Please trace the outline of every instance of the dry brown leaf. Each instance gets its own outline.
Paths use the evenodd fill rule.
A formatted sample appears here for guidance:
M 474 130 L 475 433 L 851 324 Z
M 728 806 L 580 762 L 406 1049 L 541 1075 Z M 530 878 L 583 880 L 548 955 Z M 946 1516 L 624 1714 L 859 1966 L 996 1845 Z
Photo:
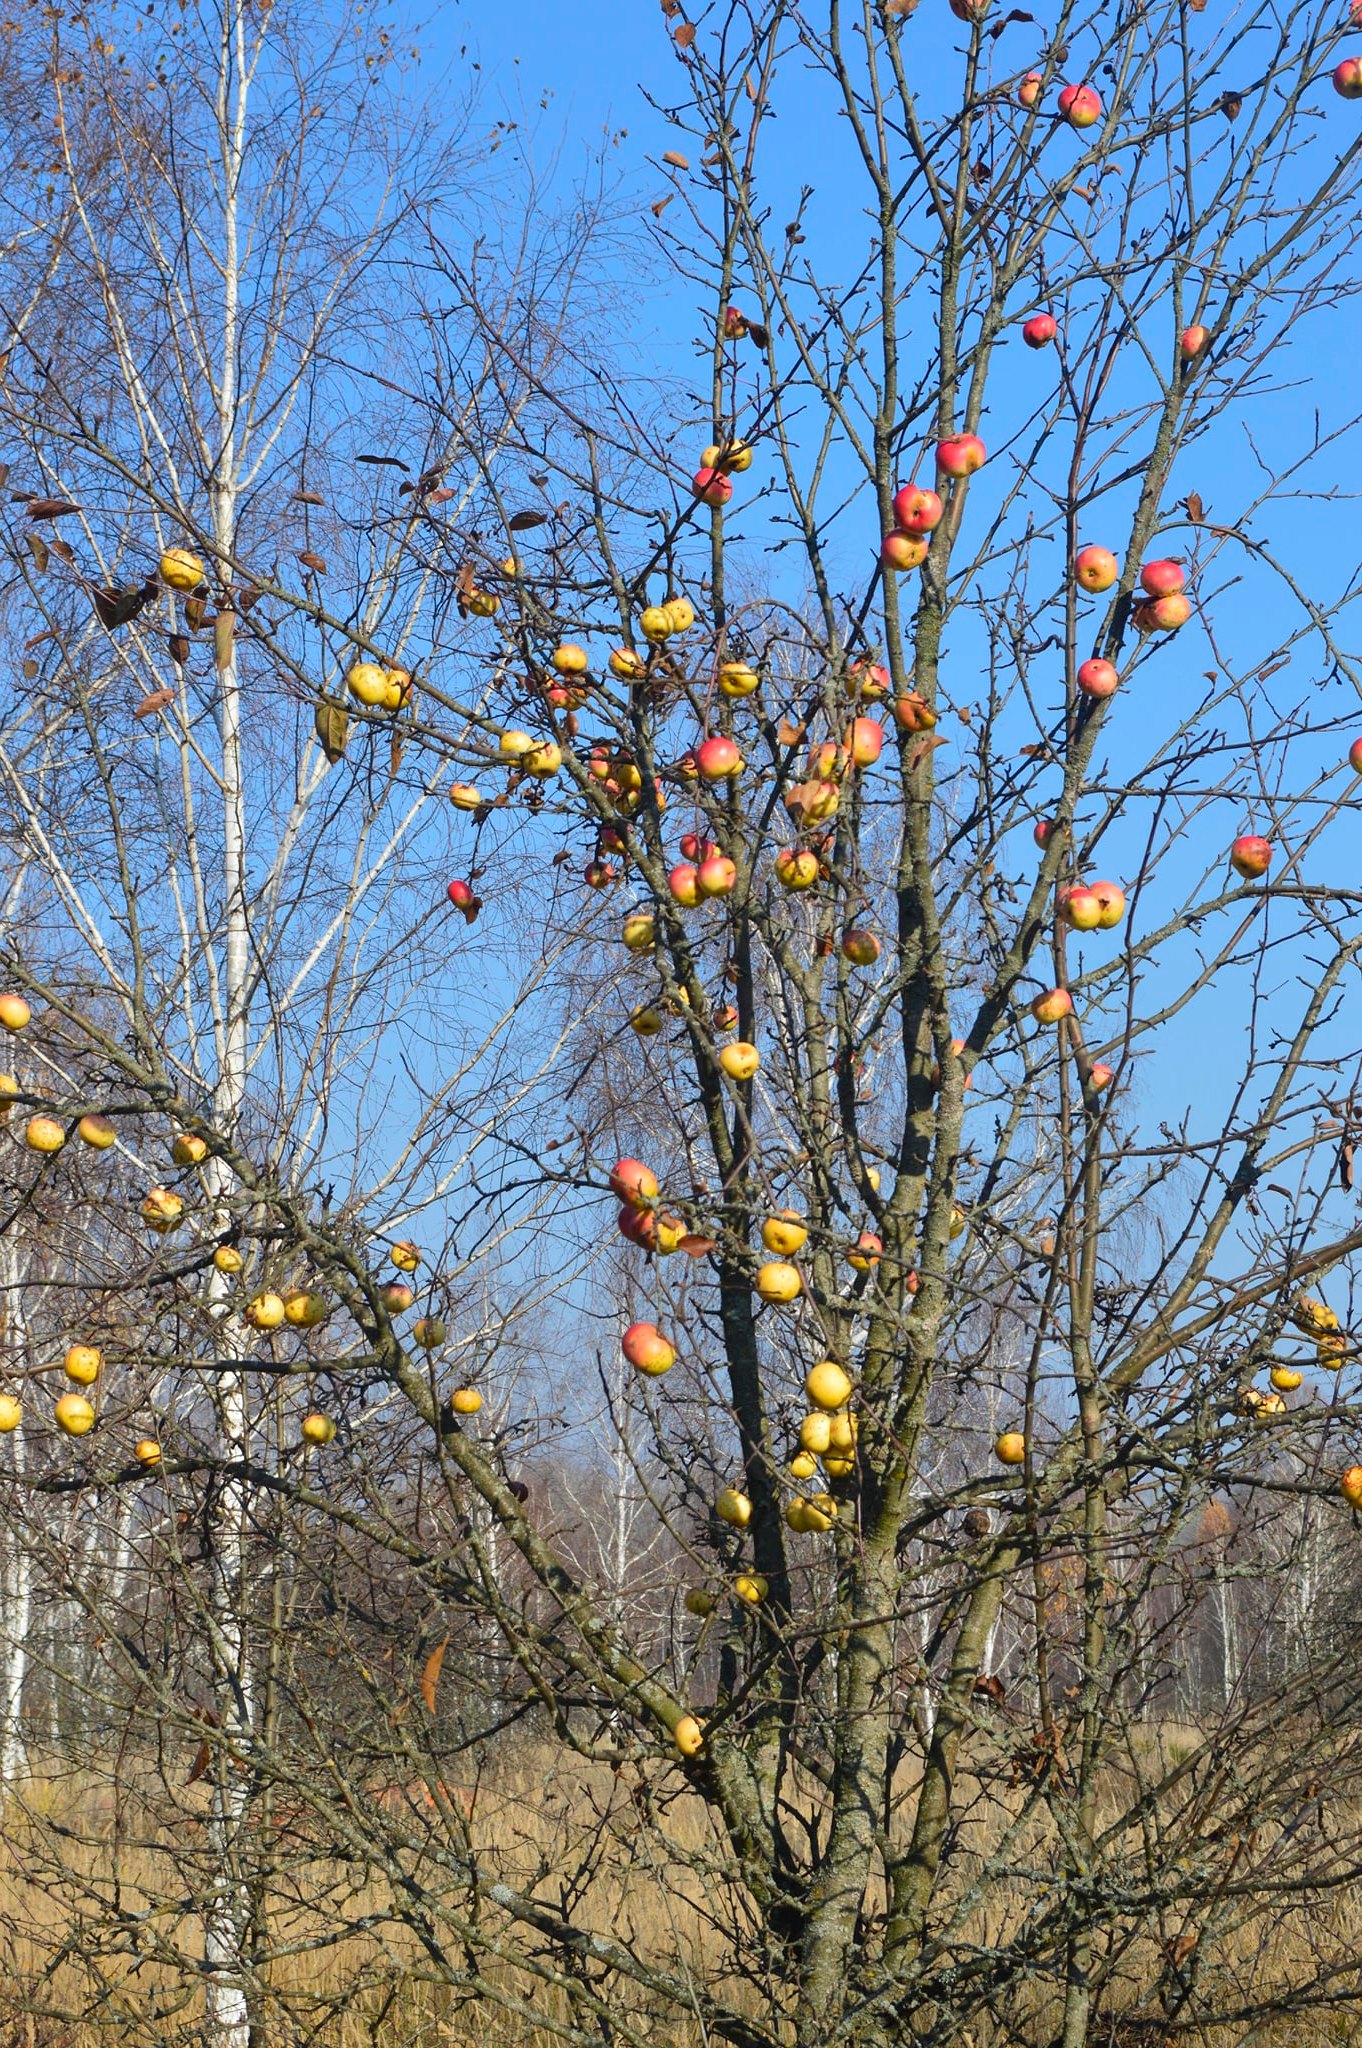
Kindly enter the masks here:
M 934 733 L 920 737 L 909 751 L 907 758 L 907 765 L 910 772 L 914 771 L 938 747 L 949 743 L 945 736 Z
M 671 202 L 673 195 L 669 194 L 652 204 L 651 211 L 655 219 L 660 217 L 662 213 Z
M 75 552 L 72 546 L 54 534 L 50 539 L 48 545 L 52 554 L 69 563 L 75 561 Z
M 49 564 L 49 555 L 47 546 L 37 533 L 30 533 L 25 537 L 36 569 L 39 575 L 46 573 Z
M 220 673 L 228 669 L 232 664 L 235 648 L 235 614 L 229 610 L 222 610 L 214 620 L 214 661 L 216 670 Z
M 429 1713 L 434 1716 L 436 1709 L 436 1693 L 449 1638 L 445 1637 L 430 1654 L 426 1661 L 420 1682 L 422 1698 Z
M 783 718 L 778 728 L 777 738 L 782 746 L 792 746 L 798 744 L 807 732 L 807 725 L 803 722 L 796 724 Z
M 456 495 L 452 487 L 441 486 L 428 492 L 425 503 L 430 506 L 442 504 L 451 500 Z
M 187 636 L 176 633 L 168 636 L 168 650 L 170 657 L 181 668 L 188 660 L 191 644 Z
M 172 688 L 164 687 L 147 695 L 135 706 L 132 715 L 136 720 L 152 716 L 173 702 L 175 693 Z
M 49 497 L 30 499 L 26 505 L 29 518 L 38 519 L 57 518 L 78 512 L 81 508 L 73 502 L 62 498 Z
M 530 509 L 521 511 L 512 515 L 508 522 L 508 531 L 515 533 L 527 531 L 546 523 L 548 515 L 542 511 Z
M 664 164 L 683 171 L 689 169 L 689 160 L 681 153 L 677 151 L 667 151 L 663 156 L 662 160 Z
M 322 506 L 325 502 L 324 497 L 319 493 L 301 488 L 292 494 L 292 502 L 310 506 Z
M 327 569 L 327 564 L 325 560 L 310 550 L 299 551 L 297 557 L 298 561 L 306 568 L 320 575 L 325 574 Z
M 1194 491 L 1189 493 L 1185 501 L 1185 507 L 1189 520 L 1195 524 L 1201 524 L 1204 518 L 1204 506 L 1200 494 Z
M 186 1780 L 186 1785 L 192 1785 L 205 1775 L 211 1762 L 211 1743 L 205 1738 L 197 1752 Z
M 1346 1140 L 1340 1145 L 1339 1156 L 1339 1176 L 1341 1186 L 1346 1190 L 1352 1190 L 1354 1186 L 1354 1144 Z
M 350 721 L 346 707 L 333 699 L 324 699 L 318 704 L 314 717 L 314 730 L 329 764 L 334 765 L 344 756 Z
M 695 26 L 689 23 L 681 23 L 674 32 L 674 39 L 679 49 L 683 51 L 689 50 L 694 44 L 697 32 Z
M 31 681 L 36 679 L 40 671 L 40 666 L 37 661 L 29 658 L 22 663 L 21 672 L 25 681 Z
M 718 1240 L 703 1235 L 687 1233 L 680 1241 L 680 1249 L 693 1258 L 699 1259 L 716 1249 Z

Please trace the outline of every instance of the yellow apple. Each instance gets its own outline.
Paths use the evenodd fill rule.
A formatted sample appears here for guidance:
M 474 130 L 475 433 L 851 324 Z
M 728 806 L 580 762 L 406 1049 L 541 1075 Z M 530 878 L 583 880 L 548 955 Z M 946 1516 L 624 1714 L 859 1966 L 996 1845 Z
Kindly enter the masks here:
M 90 1402 L 81 1394 L 69 1393 L 62 1396 L 56 1403 L 54 1414 L 58 1427 L 67 1435 L 78 1436 L 88 1433 L 95 1425 L 95 1412 Z
M 622 647 L 614 650 L 610 655 L 608 664 L 612 673 L 617 679 L 632 682 L 641 679 L 646 672 L 646 662 L 633 648 Z
M 1347 1470 L 1341 1477 L 1340 1488 L 1346 1499 L 1356 1508 L 1362 1508 L 1362 1465 L 1355 1465 Z
M 0 1397 L 0 1433 L 10 1433 L 18 1427 L 21 1421 L 22 1409 L 19 1397 L 3 1393 Z
M 362 704 L 369 708 L 380 708 L 384 706 L 389 690 L 388 670 L 374 661 L 361 660 L 351 667 L 347 675 L 347 686 L 354 697 Z
M 803 1292 L 803 1282 L 797 1268 L 785 1261 L 769 1261 L 758 1269 L 755 1284 L 757 1293 L 763 1301 L 773 1304 L 786 1304 L 797 1298 Z
M 76 1344 L 69 1347 L 64 1357 L 64 1370 L 68 1378 L 78 1385 L 87 1386 L 94 1384 L 98 1378 L 102 1367 L 102 1353 L 98 1347 L 84 1344 Z
M 111 1120 L 99 1114 L 87 1114 L 80 1119 L 77 1125 L 77 1135 L 87 1145 L 96 1150 L 105 1150 L 116 1143 L 116 1128 Z
M 1302 1372 L 1295 1368 L 1282 1365 L 1272 1367 L 1269 1375 L 1272 1386 L 1283 1393 L 1297 1390 L 1302 1385 L 1304 1376 Z
M 244 1268 L 244 1258 L 236 1248 L 230 1245 L 219 1245 L 213 1253 L 213 1264 L 219 1272 L 229 1275 L 239 1274 Z
M 683 1715 L 677 1722 L 672 1732 L 676 1749 L 685 1758 L 693 1757 L 700 1751 L 704 1741 L 704 1723 L 692 1715 Z
M 445 1343 L 447 1335 L 446 1327 L 443 1321 L 437 1318 L 423 1318 L 412 1327 L 412 1337 L 421 1348 L 429 1351 L 437 1349 Z
M 172 548 L 162 553 L 159 560 L 159 571 L 162 581 L 170 588 L 181 593 L 190 593 L 205 580 L 205 569 L 202 560 L 187 548 Z
M 392 1246 L 390 1255 L 393 1264 L 404 1272 L 415 1272 L 420 1262 L 420 1251 L 412 1242 L 402 1241 Z
M 1025 1435 L 1019 1431 L 1010 1431 L 1000 1434 L 995 1443 L 995 1455 L 1002 1464 L 1015 1466 L 1024 1463 L 1027 1448 Z
M 26 1027 L 31 1018 L 31 1009 L 26 1000 L 16 993 L 0 994 L 0 1025 L 11 1032 L 17 1033 Z
M 180 1196 L 171 1190 L 158 1186 L 150 1190 L 141 1204 L 141 1215 L 148 1227 L 159 1234 L 166 1234 L 175 1228 L 183 1217 L 184 1204 Z
M 182 1132 L 175 1137 L 171 1149 L 171 1156 L 174 1164 L 185 1167 L 200 1163 L 207 1157 L 208 1149 L 206 1141 L 197 1134 Z
M 679 634 L 689 631 L 695 621 L 695 612 L 689 601 L 683 597 L 669 599 L 663 608 L 669 617 L 671 634 Z
M 639 622 L 642 633 L 648 641 L 655 644 L 663 642 L 677 629 L 673 626 L 671 612 L 667 606 L 648 606 L 641 614 Z
M 815 1407 L 830 1413 L 844 1407 L 852 1393 L 852 1382 L 841 1365 L 831 1360 L 824 1360 L 811 1368 L 805 1380 L 805 1393 Z
M 809 1413 L 802 1420 L 799 1428 L 798 1437 L 801 1450 L 820 1457 L 829 1450 L 831 1439 L 831 1418 L 826 1412 Z
M 37 1115 L 29 1120 L 25 1132 L 25 1142 L 30 1149 L 42 1154 L 51 1155 L 61 1150 L 67 1140 L 64 1127 L 57 1119 L 44 1115 Z
M 336 1435 L 336 1424 L 330 1417 L 318 1412 L 313 1412 L 305 1416 L 301 1425 L 301 1432 L 304 1440 L 310 1444 L 319 1446 L 330 1443 Z
M 761 1236 L 766 1249 L 783 1257 L 791 1256 L 802 1248 L 808 1237 L 807 1226 L 797 1212 L 785 1210 L 768 1219 L 762 1224 Z
M 479 1390 L 469 1387 L 462 1387 L 454 1390 L 450 1397 L 450 1406 L 457 1415 L 470 1416 L 479 1412 L 484 1404 Z
M 734 1580 L 733 1589 L 738 1598 L 751 1605 L 757 1605 L 768 1596 L 769 1584 L 764 1574 L 756 1573 L 740 1573 Z
M 737 1041 L 723 1048 L 718 1057 L 721 1068 L 732 1079 L 739 1082 L 750 1080 L 758 1071 L 760 1064 L 760 1055 L 756 1046 L 746 1041 Z
M 752 1508 L 750 1498 L 730 1485 L 721 1491 L 715 1502 L 715 1511 L 721 1520 L 736 1528 L 745 1528 L 751 1520 Z
M 815 1456 L 809 1451 L 800 1449 L 791 1460 L 789 1470 L 794 1478 L 801 1480 L 813 1477 L 817 1470 L 817 1462 Z
M 734 661 L 723 664 L 719 670 L 718 683 L 721 694 L 730 699 L 742 699 L 754 693 L 759 687 L 759 676 L 756 670 L 747 664 Z
M 463 782 L 456 782 L 451 787 L 449 794 L 451 802 L 456 809 L 466 812 L 476 811 L 482 801 L 480 794 L 475 785 Z
M 714 1596 L 701 1588 L 693 1587 L 688 1589 L 684 1596 L 683 1605 L 689 1614 L 703 1618 L 712 1613 L 716 1604 Z
M 145 1467 L 153 1466 L 161 1461 L 161 1447 L 156 1439 L 148 1437 L 138 1440 L 134 1447 L 134 1458 Z
M 317 1292 L 303 1288 L 288 1289 L 283 1297 L 285 1318 L 290 1325 L 307 1329 L 315 1328 L 326 1320 L 329 1310 L 325 1299 Z
M 283 1325 L 286 1315 L 285 1305 L 281 1295 L 271 1290 L 266 1290 L 250 1300 L 243 1311 L 244 1319 L 255 1329 L 263 1332 L 273 1330 Z

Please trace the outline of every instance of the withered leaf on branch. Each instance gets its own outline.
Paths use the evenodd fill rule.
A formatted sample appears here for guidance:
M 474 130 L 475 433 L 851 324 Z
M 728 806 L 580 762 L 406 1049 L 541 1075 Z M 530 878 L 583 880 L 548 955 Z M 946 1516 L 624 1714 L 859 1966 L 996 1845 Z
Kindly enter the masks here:
M 674 39 L 678 47 L 683 50 L 689 50 L 695 43 L 697 30 L 693 24 L 683 22 L 674 30 Z
M 148 592 L 141 586 L 132 589 L 102 588 L 92 592 L 92 603 L 99 622 L 107 630 L 111 631 L 130 622 L 144 609 L 149 600 Z
M 680 1239 L 680 1249 L 693 1258 L 701 1258 L 717 1248 L 717 1239 L 694 1233 L 688 1233 Z
M 28 516 L 33 519 L 48 519 L 57 518 L 78 512 L 81 508 L 73 502 L 63 498 L 48 497 L 30 499 L 27 504 Z
M 1242 110 L 1243 102 L 1242 95 L 1232 91 L 1228 91 L 1223 94 L 1219 103 L 1220 109 L 1230 121 L 1234 121 Z
M 421 1692 L 424 1703 L 429 1713 L 434 1715 L 436 1711 L 436 1692 L 448 1643 L 448 1637 L 437 1645 L 427 1658 L 421 1677 Z
M 309 490 L 301 489 L 292 493 L 292 502 L 310 506 L 324 506 L 325 500 L 322 494 Z
M 175 691 L 169 687 L 164 687 L 147 695 L 135 706 L 132 714 L 133 718 L 139 720 L 153 716 L 174 701 Z
M 328 763 L 334 765 L 344 756 L 350 721 L 347 709 L 336 700 L 325 698 L 318 704 L 314 717 L 314 730 Z
M 513 533 L 524 532 L 546 523 L 548 515 L 542 511 L 530 509 L 514 513 L 508 521 L 508 530 Z M 532 481 L 544 481 L 536 478 Z
M 680 9 L 680 0 L 661 0 L 661 8 L 665 18 L 671 19 Z
M 325 560 L 310 550 L 299 551 L 297 559 L 305 567 L 320 575 L 326 573 L 327 565 Z
M 186 1780 L 186 1785 L 192 1785 L 205 1775 L 210 1765 L 212 1752 L 209 1740 L 205 1738 L 199 1747 Z
M 769 331 L 765 326 L 749 318 L 747 323 L 749 336 L 759 348 L 766 348 L 769 344 Z
M 386 466 L 395 468 L 409 474 L 409 465 L 395 457 L 365 453 L 356 456 L 356 460 L 361 463 L 373 466 Z
M 30 657 L 22 662 L 21 673 L 26 681 L 31 681 L 37 678 L 40 671 L 40 666 L 38 662 Z
M 50 551 L 60 559 L 69 563 L 75 561 L 75 553 L 73 548 L 66 542 L 53 534 L 48 543 Z
M 944 735 L 930 734 L 920 737 L 907 756 L 907 765 L 910 772 L 914 770 L 925 760 L 935 748 L 950 743 Z
M 1199 493 L 1193 491 L 1188 494 L 1185 501 L 1185 507 L 1189 520 L 1195 524 L 1201 524 L 1204 518 L 1204 508 L 1203 501 Z
M 1346 1139 L 1339 1147 L 1339 1173 L 1340 1185 L 1346 1190 L 1352 1190 L 1354 1186 L 1354 1144 Z
M 181 668 L 188 660 L 191 644 L 187 636 L 175 633 L 168 636 L 168 650 L 170 657 Z
M 681 153 L 677 151 L 666 151 L 663 156 L 662 160 L 664 164 L 680 170 L 689 170 L 689 160 Z
M 49 565 L 49 551 L 41 537 L 35 533 L 30 533 L 25 537 L 36 569 L 39 574 L 45 573 Z
M 808 726 L 802 721 L 796 724 L 786 719 L 782 719 L 777 732 L 778 741 L 783 746 L 794 746 L 804 737 Z
M 652 204 L 651 209 L 654 218 L 660 218 L 661 214 L 671 202 L 672 194 L 668 194 Z

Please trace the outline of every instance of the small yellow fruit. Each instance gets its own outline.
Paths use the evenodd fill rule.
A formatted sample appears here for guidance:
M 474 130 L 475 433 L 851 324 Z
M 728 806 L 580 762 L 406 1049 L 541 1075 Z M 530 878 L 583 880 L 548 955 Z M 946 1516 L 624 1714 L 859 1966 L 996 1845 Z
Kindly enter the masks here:
M 824 1460 L 824 1469 L 829 1478 L 838 1479 L 850 1477 L 855 1469 L 853 1458 L 835 1457 L 830 1453 Z
M 658 643 L 666 640 L 676 629 L 673 625 L 670 611 L 667 607 L 650 606 L 641 613 L 639 624 L 644 637 L 651 642 Z
M 656 942 L 656 929 L 654 919 L 645 913 L 633 913 L 624 920 L 622 931 L 623 943 L 631 953 L 642 954 L 654 951 Z
M 318 1446 L 328 1444 L 333 1440 L 336 1434 L 336 1424 L 330 1417 L 318 1412 L 313 1412 L 305 1416 L 301 1425 L 301 1433 L 307 1443 Z
M 162 1455 L 159 1443 L 153 1438 L 142 1438 L 134 1445 L 134 1456 L 139 1463 L 146 1467 L 150 1467 L 159 1463 Z
M 219 1272 L 229 1275 L 239 1274 L 244 1268 L 244 1257 L 235 1247 L 228 1245 L 221 1245 L 213 1252 L 213 1264 Z
M 797 1298 L 803 1291 L 803 1282 L 797 1268 L 785 1261 L 770 1261 L 760 1267 L 755 1280 L 756 1292 L 763 1301 L 773 1304 L 786 1304 Z
M 22 1411 L 20 1399 L 12 1395 L 4 1394 L 0 1396 L 0 1433 L 10 1433 L 18 1427 L 21 1420 Z
M 831 1419 L 828 1414 L 819 1412 L 806 1415 L 801 1422 L 798 1434 L 799 1443 L 803 1451 L 820 1457 L 829 1450 L 831 1442 Z
M 162 580 L 169 588 L 187 594 L 197 588 L 206 579 L 203 561 L 188 549 L 174 548 L 165 551 L 159 558 L 159 572 Z
M 808 1237 L 807 1226 L 795 1211 L 786 1210 L 764 1221 L 761 1231 L 762 1241 L 767 1249 L 781 1257 L 788 1258 L 801 1249 Z
M 816 1457 L 808 1450 L 802 1449 L 791 1459 L 789 1469 L 792 1477 L 801 1480 L 813 1477 L 817 1470 Z
M 736 1488 L 729 1486 L 722 1490 L 715 1503 L 715 1511 L 721 1520 L 736 1528 L 745 1528 L 751 1520 L 752 1508 L 750 1499 Z
M 1019 1465 L 1025 1461 L 1027 1447 L 1025 1435 L 1019 1431 L 1011 1431 L 1000 1434 L 995 1443 L 995 1454 L 1001 1463 L 1012 1466 Z
M 1356 1508 L 1362 1508 L 1362 1465 L 1357 1465 L 1348 1469 L 1340 1478 L 1340 1488 L 1346 1499 Z
M 468 613 L 473 617 L 485 618 L 494 616 L 499 609 L 500 599 L 496 593 L 478 590 L 468 592 L 465 602 Z
M 608 664 L 612 673 L 617 679 L 632 682 L 641 679 L 646 672 L 646 662 L 633 648 L 618 648 L 611 653 Z
M 507 729 L 501 733 L 499 741 L 499 753 L 504 760 L 517 763 L 525 756 L 533 752 L 537 743 L 530 734 L 520 729 Z
M 563 757 L 561 749 L 556 742 L 549 741 L 537 744 L 520 758 L 520 764 L 526 773 L 536 778 L 547 779 L 557 775 L 561 769 Z
M 0 1025 L 11 1032 L 16 1033 L 22 1030 L 31 1021 L 31 1006 L 20 996 L 10 993 L 0 995 Z
M 835 1454 L 847 1456 L 854 1451 L 858 1433 L 857 1417 L 846 1411 L 829 1416 L 830 1439 L 829 1448 Z
M 720 693 L 730 699 L 740 699 L 748 697 L 758 689 L 760 680 L 758 672 L 747 664 L 740 662 L 729 662 L 722 665 L 719 671 L 718 682 Z
M 551 658 L 553 668 L 561 675 L 579 675 L 585 673 L 589 666 L 588 656 L 585 650 L 573 643 L 564 643 L 557 648 Z
M 852 1382 L 843 1368 L 835 1361 L 825 1360 L 811 1368 L 805 1380 L 805 1391 L 808 1398 L 816 1407 L 830 1412 L 844 1407 L 852 1392 Z
M 445 1323 L 437 1318 L 422 1318 L 412 1328 L 412 1339 L 422 1348 L 429 1351 L 439 1348 L 445 1343 L 447 1335 Z
M 64 1357 L 64 1369 L 68 1378 L 78 1385 L 87 1386 L 94 1384 L 102 1368 L 102 1353 L 98 1347 L 84 1344 L 76 1344 L 69 1347 Z
M 690 1758 L 698 1753 L 704 1743 L 704 1727 L 702 1722 L 694 1716 L 685 1715 L 678 1720 L 673 1731 L 673 1740 L 677 1750 L 683 1757 Z
M 83 1395 L 68 1393 L 60 1398 L 56 1404 L 54 1414 L 58 1427 L 68 1435 L 79 1436 L 89 1432 L 95 1425 L 95 1412 L 91 1404 Z
M 837 1502 L 825 1493 L 803 1503 L 802 1529 L 807 1533 L 823 1533 L 832 1527 L 837 1515 Z
M 1272 1386 L 1283 1393 L 1297 1390 L 1303 1383 L 1304 1375 L 1299 1369 L 1278 1365 L 1272 1368 L 1269 1375 Z
M 455 1390 L 450 1397 L 450 1404 L 454 1412 L 461 1415 L 470 1416 L 479 1412 L 484 1404 L 479 1390 L 469 1387 L 464 1387 Z
M 644 1006 L 633 1011 L 629 1021 L 634 1032 L 641 1037 L 651 1037 L 659 1034 L 663 1028 L 664 1020 L 660 1012 L 650 1007 Z
M 287 1291 L 283 1297 L 285 1318 L 290 1325 L 307 1329 L 318 1327 L 327 1317 L 329 1309 L 324 1297 L 314 1291 L 301 1288 L 294 1288 Z
M 949 1231 L 949 1237 L 952 1241 L 958 1239 L 967 1229 L 967 1219 L 963 1211 L 957 1206 L 953 1205 L 950 1216 Z
M 719 1064 L 725 1073 L 735 1081 L 744 1082 L 752 1078 L 760 1067 L 760 1055 L 756 1046 L 746 1041 L 736 1041 L 722 1049 L 719 1055 Z
M 692 627 L 695 621 L 695 612 L 689 601 L 683 597 L 670 599 L 663 608 L 671 620 L 670 631 L 674 634 L 684 633 Z
M 456 809 L 467 812 L 475 811 L 481 803 L 482 799 L 476 786 L 467 783 L 457 782 L 452 785 L 449 793 L 451 802 Z
M 200 1163 L 207 1157 L 208 1151 L 207 1143 L 201 1136 L 191 1133 L 181 1133 L 176 1136 L 171 1148 L 171 1157 L 175 1164 L 184 1167 Z
M 390 1256 L 394 1265 L 404 1272 L 415 1272 L 420 1262 L 420 1254 L 418 1249 L 413 1243 L 403 1241 L 392 1246 Z
M 712 1613 L 716 1604 L 714 1596 L 702 1588 L 692 1587 L 686 1591 L 683 1602 L 686 1611 L 692 1615 L 703 1618 Z
M 364 660 L 354 664 L 347 673 L 347 686 L 354 697 L 362 704 L 369 708 L 384 708 L 389 689 L 389 672 L 376 662 Z
M 758 1605 L 766 1598 L 769 1590 L 769 1584 L 766 1576 L 758 1573 L 741 1573 L 735 1578 L 733 1589 L 738 1598 L 751 1605 Z
M 103 1150 L 112 1147 L 116 1141 L 116 1130 L 112 1121 L 99 1114 L 87 1114 L 80 1119 L 77 1126 L 77 1135 L 87 1145 L 96 1150 Z
M 14 1075 L 0 1072 L 0 1122 L 8 1118 L 12 1105 L 12 1099 L 20 1093 L 20 1084 Z
M 1302 1295 L 1293 1306 L 1290 1319 L 1298 1328 L 1311 1335 L 1323 1332 L 1337 1332 L 1340 1327 L 1338 1315 L 1325 1304 L 1311 1297 Z
M 183 1214 L 184 1204 L 179 1195 L 163 1187 L 154 1187 L 146 1196 L 141 1205 L 141 1214 L 144 1221 L 151 1229 L 159 1234 L 166 1234 L 177 1226 Z
M 808 1505 L 802 1497 L 797 1497 L 788 1503 L 784 1511 L 784 1519 L 788 1527 L 795 1533 L 804 1533 L 809 1530 Z
M 25 1132 L 25 1142 L 30 1149 L 42 1154 L 51 1155 L 61 1150 L 66 1141 L 66 1133 L 63 1125 L 57 1119 L 44 1115 L 37 1115 L 29 1120 Z
M 258 1331 L 271 1331 L 284 1324 L 286 1313 L 284 1301 L 277 1292 L 266 1290 L 250 1300 L 243 1311 L 245 1321 Z

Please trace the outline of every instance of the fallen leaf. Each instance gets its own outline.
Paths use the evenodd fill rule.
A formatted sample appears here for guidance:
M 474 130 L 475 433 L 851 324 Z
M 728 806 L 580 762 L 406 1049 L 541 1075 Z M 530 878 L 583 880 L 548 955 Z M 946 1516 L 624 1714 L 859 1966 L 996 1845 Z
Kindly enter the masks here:
M 449 1639 L 446 1637 L 430 1654 L 424 1667 L 421 1680 L 421 1691 L 423 1700 L 429 1712 L 434 1715 L 436 1711 L 436 1691 Z
M 132 714 L 134 719 L 143 719 L 154 715 L 169 705 L 174 699 L 175 693 L 172 688 L 164 687 L 143 698 L 135 707 Z

